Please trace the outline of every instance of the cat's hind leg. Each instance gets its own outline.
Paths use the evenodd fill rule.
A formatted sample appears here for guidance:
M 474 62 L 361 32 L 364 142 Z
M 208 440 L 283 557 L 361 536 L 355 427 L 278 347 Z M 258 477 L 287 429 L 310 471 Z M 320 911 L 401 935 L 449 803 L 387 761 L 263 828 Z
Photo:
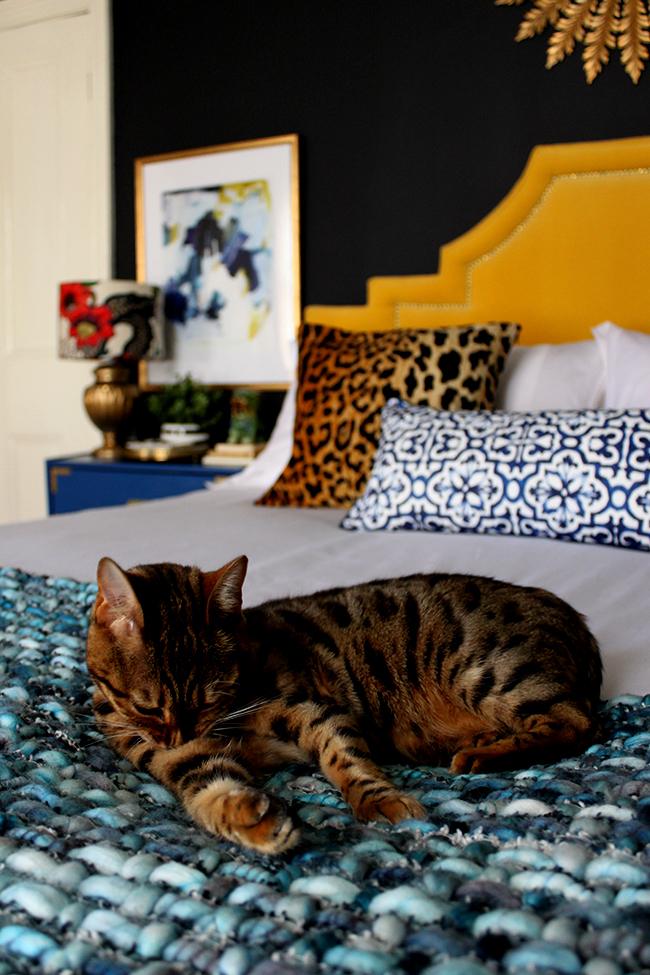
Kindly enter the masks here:
M 452 759 L 450 769 L 455 774 L 511 769 L 539 763 L 549 763 L 579 752 L 596 740 L 599 728 L 598 722 L 589 709 L 578 703 L 568 701 L 555 704 L 546 713 L 532 714 L 517 722 L 513 722 L 507 730 L 488 730 L 475 736 L 472 740 L 461 741 Z

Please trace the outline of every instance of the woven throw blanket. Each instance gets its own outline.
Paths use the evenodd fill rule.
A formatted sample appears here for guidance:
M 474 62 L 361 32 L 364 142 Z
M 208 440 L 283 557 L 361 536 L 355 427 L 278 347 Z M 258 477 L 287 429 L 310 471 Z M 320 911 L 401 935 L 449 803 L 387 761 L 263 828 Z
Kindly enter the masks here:
M 0 975 L 24 973 L 270 975 L 285 973 L 360 973 L 364 975 L 487 975 L 527 973 L 570 975 L 617 975 L 650 970 L 650 698 L 628 696 L 607 702 L 604 709 L 606 740 L 581 756 L 512 773 L 452 776 L 440 768 L 397 766 L 390 770 L 395 781 L 418 796 L 429 812 L 428 821 L 408 821 L 397 826 L 357 824 L 335 790 L 310 766 L 292 766 L 272 777 L 266 786 L 289 801 L 305 824 L 302 846 L 278 859 L 252 854 L 194 828 L 165 789 L 112 752 L 94 727 L 83 645 L 95 586 L 2 569 L 0 581 Z

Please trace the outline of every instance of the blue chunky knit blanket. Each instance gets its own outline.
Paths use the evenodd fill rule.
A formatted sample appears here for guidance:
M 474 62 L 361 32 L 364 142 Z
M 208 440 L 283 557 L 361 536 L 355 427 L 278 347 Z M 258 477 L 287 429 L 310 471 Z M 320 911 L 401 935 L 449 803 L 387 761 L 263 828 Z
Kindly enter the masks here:
M 428 820 L 369 826 L 356 823 L 336 791 L 311 767 L 293 766 L 272 777 L 267 787 L 290 801 L 305 825 L 302 847 L 276 859 L 250 853 L 195 829 L 163 787 L 116 756 L 94 728 L 84 650 L 89 609 L 96 593 L 95 586 L 3 569 L 0 579 L 0 975 L 23 973 L 269 975 L 284 973 L 359 973 L 363 975 L 524 975 L 621 975 L 650 969 L 650 697 L 621 697 L 604 705 L 605 743 L 593 746 L 582 756 L 517 772 L 453 777 L 440 768 L 398 766 L 390 769 L 394 780 L 417 795 L 429 812 Z

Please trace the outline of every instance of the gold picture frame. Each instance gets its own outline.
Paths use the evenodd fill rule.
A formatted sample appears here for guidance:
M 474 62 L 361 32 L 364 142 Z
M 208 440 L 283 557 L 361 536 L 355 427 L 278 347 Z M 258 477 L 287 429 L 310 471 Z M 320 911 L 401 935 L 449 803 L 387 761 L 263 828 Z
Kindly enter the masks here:
M 300 260 L 298 135 L 289 135 L 137 158 L 135 162 L 136 279 L 165 287 L 168 301 L 171 353 L 165 361 L 139 364 L 139 384 L 144 390 L 156 388 L 190 372 L 197 381 L 226 387 L 245 386 L 267 389 L 287 388 L 295 372 L 296 338 L 300 321 Z

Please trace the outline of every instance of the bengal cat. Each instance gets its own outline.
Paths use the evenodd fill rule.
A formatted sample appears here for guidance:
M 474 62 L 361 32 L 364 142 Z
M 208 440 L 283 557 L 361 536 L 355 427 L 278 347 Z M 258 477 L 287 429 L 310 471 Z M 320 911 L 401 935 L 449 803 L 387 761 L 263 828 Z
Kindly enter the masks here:
M 98 596 L 92 612 L 87 648 L 88 668 L 97 688 L 92 700 L 99 725 L 117 751 L 176 794 L 193 820 L 207 830 L 259 851 L 276 854 L 296 844 L 300 830 L 285 803 L 254 785 L 261 773 L 291 762 L 312 762 L 336 786 L 360 821 L 422 819 L 427 813 L 415 798 L 398 790 L 375 763 L 400 760 L 449 765 L 456 774 L 553 760 L 582 750 L 597 737 L 601 663 L 598 646 L 578 612 L 550 592 L 474 576 L 441 574 L 415 575 L 271 601 L 242 612 L 242 588 L 248 561 L 243 555 L 214 573 L 164 562 L 124 571 L 106 557 L 98 565 Z

